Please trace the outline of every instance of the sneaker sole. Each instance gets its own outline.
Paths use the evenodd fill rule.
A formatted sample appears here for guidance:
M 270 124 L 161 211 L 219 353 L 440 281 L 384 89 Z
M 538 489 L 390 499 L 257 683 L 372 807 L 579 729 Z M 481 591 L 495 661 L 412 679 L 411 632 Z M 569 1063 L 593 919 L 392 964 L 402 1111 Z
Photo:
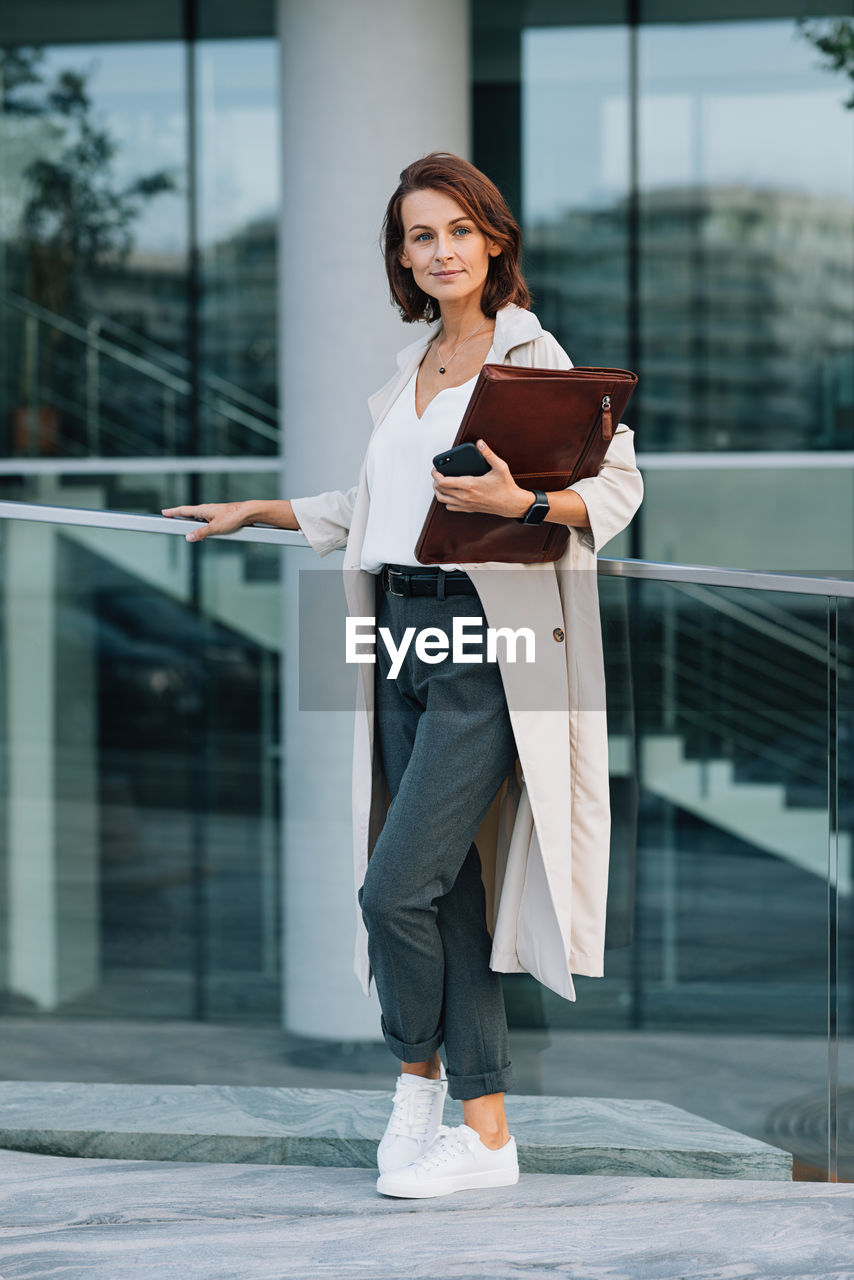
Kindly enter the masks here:
M 518 1167 L 514 1169 L 490 1170 L 464 1175 L 459 1175 L 434 1182 L 431 1186 L 408 1186 L 398 1184 L 395 1188 L 393 1175 L 383 1175 L 378 1178 L 377 1191 L 381 1194 L 398 1198 L 431 1198 L 466 1190 L 493 1188 L 515 1185 L 519 1182 L 519 1172 Z

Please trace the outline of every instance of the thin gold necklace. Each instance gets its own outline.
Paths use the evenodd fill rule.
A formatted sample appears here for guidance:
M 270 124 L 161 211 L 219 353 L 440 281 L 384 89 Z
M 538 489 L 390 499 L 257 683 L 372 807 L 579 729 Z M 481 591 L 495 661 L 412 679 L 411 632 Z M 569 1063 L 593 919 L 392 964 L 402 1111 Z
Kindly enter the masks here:
M 447 366 L 463 345 L 476 335 L 489 321 L 488 316 L 477 328 L 459 343 L 447 360 L 442 359 L 440 342 L 437 334 L 436 342 L 437 352 L 440 366 L 438 372 L 444 376 Z

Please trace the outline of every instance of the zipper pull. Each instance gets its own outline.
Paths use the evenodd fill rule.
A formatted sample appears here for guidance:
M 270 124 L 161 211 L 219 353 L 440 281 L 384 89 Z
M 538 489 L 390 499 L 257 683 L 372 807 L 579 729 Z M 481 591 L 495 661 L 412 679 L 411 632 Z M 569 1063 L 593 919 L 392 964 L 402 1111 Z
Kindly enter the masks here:
M 601 407 L 602 423 L 602 436 L 605 441 L 610 441 L 612 435 L 611 396 L 607 394 L 602 397 Z

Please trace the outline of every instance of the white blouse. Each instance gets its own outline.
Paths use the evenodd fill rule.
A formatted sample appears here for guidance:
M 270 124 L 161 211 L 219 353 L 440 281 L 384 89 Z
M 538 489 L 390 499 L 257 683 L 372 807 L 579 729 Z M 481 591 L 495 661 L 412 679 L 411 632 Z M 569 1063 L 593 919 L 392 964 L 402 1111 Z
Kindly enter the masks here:
M 366 468 L 370 507 L 361 556 L 361 568 L 376 574 L 386 562 L 418 566 L 415 548 L 434 493 L 431 473 L 433 456 L 452 445 L 477 379 L 477 374 L 463 384 L 443 388 L 429 403 L 421 419 L 417 418 L 415 402 L 417 368 L 373 435 L 368 450 Z M 443 569 L 461 568 L 459 564 L 442 564 Z

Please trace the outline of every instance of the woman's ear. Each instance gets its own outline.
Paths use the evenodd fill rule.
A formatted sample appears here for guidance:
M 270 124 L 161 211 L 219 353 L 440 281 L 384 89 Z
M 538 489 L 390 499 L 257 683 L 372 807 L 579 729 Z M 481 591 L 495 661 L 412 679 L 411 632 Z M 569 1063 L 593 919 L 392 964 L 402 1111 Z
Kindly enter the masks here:
M 399 261 L 404 268 L 411 268 L 411 262 L 405 250 L 401 249 L 398 255 Z
M 499 256 L 502 252 L 502 248 L 498 243 L 491 241 L 488 247 L 488 255 L 491 257 Z

